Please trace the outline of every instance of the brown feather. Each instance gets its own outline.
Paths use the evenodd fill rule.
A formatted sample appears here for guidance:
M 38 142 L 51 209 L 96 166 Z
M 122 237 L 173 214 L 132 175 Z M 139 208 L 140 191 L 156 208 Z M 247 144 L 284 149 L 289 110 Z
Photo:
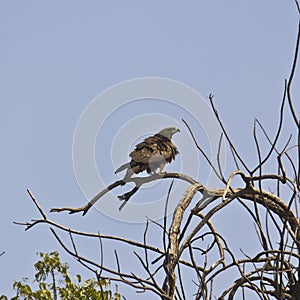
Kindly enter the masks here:
M 179 129 L 171 127 L 172 128 L 167 128 L 152 136 L 145 138 L 144 141 L 136 145 L 134 150 L 130 153 L 131 161 L 117 169 L 116 173 L 123 170 L 127 168 L 126 174 L 124 178 L 130 178 L 134 173 L 137 174 L 143 171 L 147 171 L 149 173 L 153 172 L 159 168 L 161 172 L 166 163 L 170 163 L 174 160 L 176 155 L 180 153 L 171 140 L 173 134 L 179 131 Z

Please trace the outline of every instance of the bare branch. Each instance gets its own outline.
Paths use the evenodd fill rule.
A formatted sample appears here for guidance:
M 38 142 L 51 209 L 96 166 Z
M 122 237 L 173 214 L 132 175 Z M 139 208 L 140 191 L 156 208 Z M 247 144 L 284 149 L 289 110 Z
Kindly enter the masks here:
M 165 172 L 160 174 L 154 174 L 147 177 L 132 177 L 127 179 L 126 182 L 132 182 L 136 185 L 131 191 L 119 197 L 119 198 L 125 202 L 121 205 L 120 209 L 122 209 L 131 196 L 138 191 L 138 190 L 143 184 L 151 182 L 157 180 L 170 178 L 179 179 L 187 182 L 193 184 L 197 182 L 189 176 L 177 173 L 169 173 Z M 81 207 L 75 208 L 70 207 L 54 208 L 51 209 L 50 212 L 58 212 L 67 211 L 71 214 L 81 212 L 85 215 L 92 206 L 102 197 L 108 192 L 116 187 L 124 185 L 126 183 L 122 180 L 119 180 L 106 187 L 96 195 L 85 205 Z M 203 191 L 205 186 L 203 186 L 199 191 Z
M 295 110 L 293 104 L 291 93 L 291 88 L 293 81 L 297 65 L 299 48 L 300 40 L 300 21 L 299 19 L 298 26 L 298 30 L 296 44 L 295 48 L 295 52 L 293 61 L 290 75 L 288 80 L 287 89 L 287 93 L 288 101 L 291 113 L 295 123 L 299 131 L 300 127 L 299 118 L 298 118 Z
M 219 114 L 214 105 L 213 98 L 214 97 L 211 93 L 208 98 L 209 98 L 211 105 L 213 109 L 214 113 L 221 128 L 226 138 L 230 145 L 230 146 L 234 153 L 237 157 L 245 169 L 250 173 L 250 170 L 247 166 L 244 161 L 239 154 L 236 149 L 233 143 L 230 139 L 228 133 L 227 133 L 223 124 L 219 116 Z
M 204 157 L 207 162 L 214 172 L 219 179 L 222 180 L 222 176 L 220 175 L 211 161 L 205 152 L 199 145 L 190 127 L 187 122 L 183 119 L 182 120 L 184 124 L 185 124 L 188 129 L 197 148 L 201 153 Z
M 29 189 L 27 189 L 27 192 L 34 203 L 38 210 L 42 216 L 44 220 L 46 220 L 46 216 L 42 209 L 41 208 L 33 195 Z

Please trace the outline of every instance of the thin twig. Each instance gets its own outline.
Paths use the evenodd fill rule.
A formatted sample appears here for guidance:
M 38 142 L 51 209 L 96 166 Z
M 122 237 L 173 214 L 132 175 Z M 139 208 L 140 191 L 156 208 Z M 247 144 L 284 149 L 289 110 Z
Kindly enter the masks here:
M 244 161 L 239 154 L 229 136 L 219 116 L 218 112 L 215 107 L 214 105 L 213 98 L 214 97 L 211 93 L 208 97 L 210 101 L 213 111 L 222 130 L 226 138 L 229 143 L 231 148 L 239 160 L 242 164 L 245 169 L 246 169 L 248 173 L 250 173 L 250 169 L 249 169 Z
M 204 150 L 200 147 L 193 133 L 193 132 L 187 122 L 183 119 L 182 120 L 184 124 L 185 124 L 189 131 L 193 140 L 195 145 L 197 148 L 201 153 L 204 157 L 206 161 L 207 161 L 209 165 L 212 169 L 218 178 L 222 181 L 222 176 L 220 175 L 215 167 L 211 161 L 208 157 Z
M 45 214 L 40 206 L 36 200 L 32 193 L 28 188 L 27 191 L 32 200 L 40 213 L 42 216 L 45 221 L 47 218 Z

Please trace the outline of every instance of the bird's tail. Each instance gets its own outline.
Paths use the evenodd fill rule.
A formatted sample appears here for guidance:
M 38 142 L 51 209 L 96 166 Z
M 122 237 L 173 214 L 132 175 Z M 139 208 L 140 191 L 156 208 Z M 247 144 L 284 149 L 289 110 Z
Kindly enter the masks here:
M 126 163 L 124 164 L 118 168 L 115 172 L 115 174 L 120 172 L 126 169 L 130 168 L 130 163 Z

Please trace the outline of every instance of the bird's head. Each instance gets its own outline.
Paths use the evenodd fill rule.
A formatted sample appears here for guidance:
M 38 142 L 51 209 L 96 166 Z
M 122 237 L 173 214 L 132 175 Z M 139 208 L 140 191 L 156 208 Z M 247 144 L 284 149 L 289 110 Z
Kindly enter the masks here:
M 169 139 L 171 139 L 173 135 L 177 132 L 181 132 L 179 131 L 181 130 L 175 127 L 170 127 L 166 128 L 162 130 L 159 132 L 157 133 L 164 136 Z

